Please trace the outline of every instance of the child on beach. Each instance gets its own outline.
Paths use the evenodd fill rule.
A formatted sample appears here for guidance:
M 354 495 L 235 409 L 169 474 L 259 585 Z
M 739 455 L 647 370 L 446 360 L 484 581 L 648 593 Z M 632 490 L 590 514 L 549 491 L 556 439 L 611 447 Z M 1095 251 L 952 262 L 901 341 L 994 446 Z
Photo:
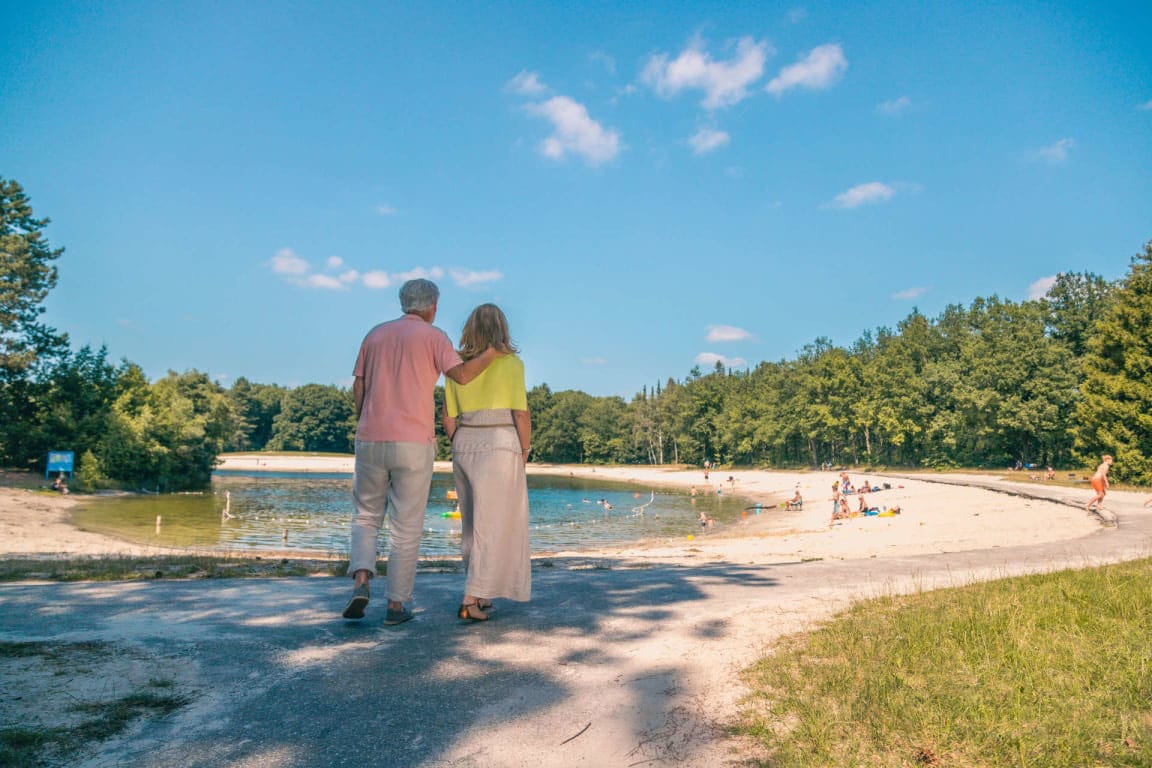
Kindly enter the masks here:
M 1087 503 L 1085 509 L 1090 514 L 1096 512 L 1102 504 L 1109 486 L 1108 473 L 1114 460 L 1111 455 L 1105 454 L 1102 457 L 1102 461 L 1098 466 L 1090 482 L 1095 494 L 1091 500 Z

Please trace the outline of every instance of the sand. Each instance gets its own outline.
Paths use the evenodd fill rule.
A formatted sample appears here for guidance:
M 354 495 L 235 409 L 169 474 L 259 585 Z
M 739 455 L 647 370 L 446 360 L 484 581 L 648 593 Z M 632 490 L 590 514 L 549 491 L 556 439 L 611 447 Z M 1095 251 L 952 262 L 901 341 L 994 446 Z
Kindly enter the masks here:
M 702 510 L 718 491 L 764 505 L 759 516 L 753 508 L 746 519 L 703 535 L 695 525 L 680 538 L 576 553 L 536 553 L 540 556 L 557 555 L 607 556 L 656 562 L 719 560 L 746 563 L 766 563 L 813 559 L 854 559 L 975 550 L 1074 539 L 1099 530 L 1102 522 L 1072 505 L 1090 490 L 1037 484 L 1033 499 L 993 475 L 929 475 L 915 478 L 883 474 L 852 474 L 855 484 L 890 485 L 892 489 L 868 494 L 868 504 L 886 509 L 899 506 L 901 513 L 894 517 L 860 517 L 832 523 L 830 496 L 836 472 L 780 472 L 760 470 L 713 471 L 706 483 L 702 471 L 635 466 L 617 467 L 531 465 L 529 472 L 631 483 L 643 489 L 696 489 Z M 69 513 L 84 497 L 73 495 L 65 497 L 43 491 L 0 486 L 0 556 L 126 555 L 161 554 L 167 550 L 133 544 L 75 528 L 69 521 Z M 336 456 L 233 454 L 224 457 L 220 469 L 258 471 L 351 472 L 352 457 Z M 785 513 L 777 505 L 799 488 L 806 502 L 802 513 Z M 793 530 L 789 533 L 767 532 L 765 522 L 771 516 L 784 516 Z M 448 463 L 438 463 L 437 470 L 450 470 Z

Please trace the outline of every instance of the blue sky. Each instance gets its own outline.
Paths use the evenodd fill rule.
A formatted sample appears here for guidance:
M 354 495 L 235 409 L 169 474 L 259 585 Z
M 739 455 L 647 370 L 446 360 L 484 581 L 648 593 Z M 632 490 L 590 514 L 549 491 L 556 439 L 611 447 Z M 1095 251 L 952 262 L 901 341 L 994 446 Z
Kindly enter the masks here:
M 982 295 L 1024 300 L 1060 271 L 1089 271 L 1117 279 L 1152 234 L 1152 4 L 1143 2 L 456 3 L 6 3 L 0 6 L 0 175 L 23 183 L 55 246 L 66 248 L 45 318 L 79 344 L 98 345 L 142 365 L 150 377 L 196 367 L 228 385 L 239 375 L 270 384 L 348 383 L 358 344 L 371 325 L 398 315 L 397 286 L 408 275 L 431 275 L 442 287 L 439 325 L 455 340 L 470 308 L 488 300 L 504 307 L 523 352 L 530 383 L 629 397 L 644 386 L 723 360 L 737 367 L 790 357 L 819 336 L 847 346 L 867 329 L 894 325 L 916 307 L 929 316 Z

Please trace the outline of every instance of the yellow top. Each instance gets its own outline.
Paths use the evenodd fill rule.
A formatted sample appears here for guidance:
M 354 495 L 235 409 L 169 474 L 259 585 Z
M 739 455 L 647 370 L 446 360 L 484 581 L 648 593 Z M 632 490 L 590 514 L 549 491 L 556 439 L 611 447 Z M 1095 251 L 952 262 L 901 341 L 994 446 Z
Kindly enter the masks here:
M 450 379 L 446 379 L 445 396 L 448 415 L 454 418 L 463 413 L 482 410 L 503 408 L 527 411 L 527 402 L 523 361 L 518 356 L 509 354 L 497 358 L 478 376 L 466 385 L 460 385 Z

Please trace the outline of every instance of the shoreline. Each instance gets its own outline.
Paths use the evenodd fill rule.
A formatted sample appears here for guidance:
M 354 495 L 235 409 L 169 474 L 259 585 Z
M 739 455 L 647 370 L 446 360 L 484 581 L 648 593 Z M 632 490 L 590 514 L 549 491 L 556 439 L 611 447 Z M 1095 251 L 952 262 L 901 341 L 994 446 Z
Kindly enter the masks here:
M 829 559 L 866 559 L 976 550 L 1070 540 L 1100 532 L 1102 523 L 1075 506 L 1084 489 L 1053 486 L 1023 487 L 993 475 L 937 474 L 923 480 L 894 474 L 853 475 L 853 479 L 892 488 L 866 495 L 869 506 L 900 507 L 901 514 L 890 517 L 857 517 L 831 522 L 831 484 L 839 473 L 814 471 L 722 470 L 711 473 L 707 485 L 701 469 L 638 466 L 528 465 L 528 474 L 572 477 L 587 480 L 629 484 L 638 489 L 663 489 L 687 493 L 694 486 L 704 498 L 719 492 L 762 504 L 764 511 L 707 533 L 685 532 L 684 536 L 587 549 L 533 552 L 534 561 L 569 559 L 586 562 L 598 560 L 641 565 L 660 563 L 687 565 L 705 562 L 774 563 Z M 317 560 L 333 559 L 328 553 L 285 552 L 225 552 L 168 548 L 138 544 L 79 529 L 70 520 L 70 511 L 85 498 L 0 486 L 0 557 L 58 558 L 72 556 L 122 556 L 201 555 L 236 558 L 277 557 Z M 225 455 L 219 469 L 243 472 L 351 473 L 353 456 Z M 785 513 L 778 505 L 798 488 L 806 500 L 802 511 Z M 768 515 L 788 515 L 789 530 L 768 529 Z M 427 556 L 420 559 L 432 568 L 450 558 Z M 1109 498 L 1141 497 L 1137 492 L 1112 491 Z M 436 471 L 451 471 L 449 462 L 437 462 Z M 853 509 L 859 497 L 850 496 Z

